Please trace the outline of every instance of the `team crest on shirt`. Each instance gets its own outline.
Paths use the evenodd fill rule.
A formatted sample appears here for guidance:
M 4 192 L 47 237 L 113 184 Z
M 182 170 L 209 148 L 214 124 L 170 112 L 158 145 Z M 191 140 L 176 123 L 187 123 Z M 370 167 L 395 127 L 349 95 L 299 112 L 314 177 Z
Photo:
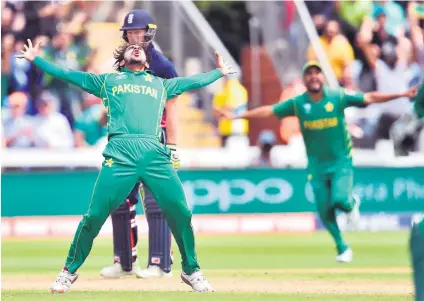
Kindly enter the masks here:
M 305 113 L 310 113 L 311 109 L 311 104 L 309 103 L 307 103 L 303 105 L 303 107 L 305 111 Z
M 127 75 L 124 73 L 119 73 L 116 77 L 117 80 L 123 79 L 127 78 Z
M 328 112 L 332 112 L 334 109 L 334 104 L 330 102 L 328 102 L 324 107 L 327 113 Z
M 153 78 L 150 74 L 148 74 L 144 76 L 145 81 L 150 82 L 152 82 Z
M 111 159 L 107 159 L 104 161 L 104 165 L 109 167 L 113 167 L 112 166 L 115 162 L 114 163 L 113 159 L 109 158 Z

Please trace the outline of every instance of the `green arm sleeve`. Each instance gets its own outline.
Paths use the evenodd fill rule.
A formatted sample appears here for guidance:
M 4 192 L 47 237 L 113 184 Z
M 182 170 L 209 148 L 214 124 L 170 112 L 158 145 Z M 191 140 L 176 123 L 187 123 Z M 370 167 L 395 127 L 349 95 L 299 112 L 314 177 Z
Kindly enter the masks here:
M 414 108 L 414 109 L 416 113 L 420 118 L 424 117 L 424 80 L 420 85 L 417 96 L 415 97 Z
M 54 77 L 77 86 L 85 91 L 98 97 L 100 97 L 101 88 L 104 84 L 106 76 L 106 74 L 100 75 L 78 71 L 74 71 L 67 69 L 61 68 L 55 64 L 48 61 L 38 56 L 34 59 L 33 63 L 38 67 L 44 72 Z
M 341 88 L 340 91 L 343 108 L 347 108 L 352 106 L 359 107 L 366 107 L 364 93 L 355 91 L 348 90 Z
M 273 112 L 279 119 L 290 116 L 294 116 L 296 115 L 295 108 L 295 104 L 294 99 L 289 99 L 289 100 L 277 103 L 278 104 L 273 105 Z
M 167 92 L 167 98 L 168 100 L 177 96 L 187 91 L 204 87 L 214 82 L 223 76 L 222 72 L 218 69 L 214 69 L 214 70 L 207 72 L 188 77 L 178 77 L 170 79 L 164 79 L 163 82 L 165 88 Z

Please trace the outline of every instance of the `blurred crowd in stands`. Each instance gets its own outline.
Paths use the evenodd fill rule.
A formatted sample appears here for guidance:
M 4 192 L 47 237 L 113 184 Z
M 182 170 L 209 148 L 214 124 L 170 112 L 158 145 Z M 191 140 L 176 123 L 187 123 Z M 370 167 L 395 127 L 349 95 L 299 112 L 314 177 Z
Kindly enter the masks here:
M 86 26 L 95 16 L 96 10 L 102 2 L 76 1 L 2 1 L 1 28 L 2 43 L 1 52 L 1 71 L 2 145 L 8 147 L 30 147 L 62 149 L 94 145 L 105 136 L 106 130 L 101 116 L 103 110 L 100 99 L 85 93 L 79 89 L 42 73 L 27 61 L 15 59 L 15 55 L 20 53 L 26 40 L 31 39 L 34 43 L 44 41 L 43 57 L 65 68 L 98 73 L 92 59 L 97 52 L 88 43 Z M 102 16 L 101 21 L 113 21 L 122 15 L 118 13 L 121 7 L 123 13 L 129 11 L 118 1 L 116 7 L 110 8 L 112 20 Z
M 97 9 L 102 2 L 64 1 L 2 1 L 2 24 L 1 28 L 2 42 L 2 85 L 1 92 L 3 145 L 9 147 L 71 148 L 96 144 L 105 134 L 100 100 L 66 84 L 41 73 L 26 61 L 14 59 L 14 55 L 20 51 L 27 38 L 37 41 L 41 39 L 47 41 L 44 51 L 45 57 L 63 67 L 97 73 L 96 67 L 91 64 L 91 59 L 97 52 L 87 42 L 86 24 L 102 12 Z M 320 38 L 321 43 L 339 83 L 346 88 L 363 91 L 400 92 L 421 81 L 424 68 L 424 45 L 423 41 L 424 1 L 364 1 L 307 1 L 306 3 Z M 399 99 L 386 104 L 360 109 L 349 115 L 351 125 L 360 129 L 355 146 L 374 148 L 376 140 L 389 139 L 388 130 L 393 122 L 412 107 L 409 99 Z M 282 121 L 280 137 L 283 142 L 287 143 L 300 132 L 294 117 Z M 221 92 L 215 98 L 215 104 L 222 105 L 227 101 L 223 98 L 230 86 L 237 87 L 240 105 L 245 107 L 248 97 L 243 87 L 230 80 Z M 284 89 L 280 99 L 285 99 L 304 90 L 301 80 L 295 80 Z M 126 1 L 111 8 L 112 15 L 101 21 L 119 21 L 125 11 L 129 11 Z M 259 139 L 258 144 L 265 145 L 265 151 L 279 140 L 266 131 Z M 304 60 L 317 58 L 314 50 L 311 46 Z M 225 139 L 226 124 L 220 124 L 221 136 Z M 247 132 L 247 124 L 239 123 L 240 131 Z

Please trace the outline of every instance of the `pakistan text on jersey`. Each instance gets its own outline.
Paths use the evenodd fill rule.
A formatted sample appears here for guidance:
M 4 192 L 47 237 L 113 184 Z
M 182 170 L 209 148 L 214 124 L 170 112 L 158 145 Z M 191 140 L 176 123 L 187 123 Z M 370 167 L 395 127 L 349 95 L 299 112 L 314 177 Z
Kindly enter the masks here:
M 331 118 L 325 118 L 314 120 L 308 121 L 304 121 L 303 124 L 305 129 L 316 130 L 320 130 L 335 127 L 338 125 L 338 121 L 337 117 L 333 117 Z
M 121 85 L 114 86 L 113 85 L 112 90 L 113 95 L 124 93 L 131 93 L 149 95 L 152 97 L 157 98 L 158 93 L 157 90 L 148 86 L 140 85 L 127 84 L 123 84 Z

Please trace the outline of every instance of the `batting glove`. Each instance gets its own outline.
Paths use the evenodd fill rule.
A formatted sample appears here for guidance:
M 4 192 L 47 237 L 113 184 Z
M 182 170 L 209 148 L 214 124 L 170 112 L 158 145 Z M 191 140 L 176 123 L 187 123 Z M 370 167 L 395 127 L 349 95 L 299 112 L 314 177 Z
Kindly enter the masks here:
M 171 160 L 170 160 L 172 164 L 175 169 L 179 169 L 180 167 L 180 161 L 179 154 L 177 148 L 178 147 L 174 144 L 167 144 L 166 146 L 170 151 Z

